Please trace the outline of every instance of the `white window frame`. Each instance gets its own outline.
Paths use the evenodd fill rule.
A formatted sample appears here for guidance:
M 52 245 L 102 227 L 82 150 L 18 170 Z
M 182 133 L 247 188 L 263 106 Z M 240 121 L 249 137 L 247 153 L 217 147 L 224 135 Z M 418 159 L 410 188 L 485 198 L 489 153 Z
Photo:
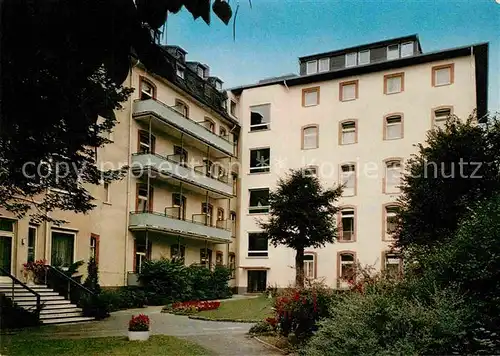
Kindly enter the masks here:
M 351 177 L 354 177 L 354 185 L 353 187 L 349 187 L 345 186 L 343 191 L 342 196 L 355 196 L 356 192 L 356 165 L 352 163 L 345 163 L 347 164 L 342 164 L 340 168 L 341 180 L 341 184 L 343 185 L 348 182 L 350 181 Z M 344 166 L 349 168 L 349 170 L 344 170 Z M 350 168 L 354 167 L 354 169 Z
M 345 56 L 345 67 L 347 68 L 354 67 L 358 65 L 358 54 L 357 52 L 353 52 L 351 53 L 346 53 Z M 354 59 L 354 64 L 350 64 L 348 58 Z
M 386 206 L 385 207 L 385 233 L 386 237 L 389 237 L 393 234 L 388 231 L 389 223 L 389 218 L 392 218 L 397 216 L 397 213 L 394 211 L 390 211 L 388 210 L 397 209 L 397 206 L 393 205 L 388 205 Z
M 356 224 L 355 209 L 353 208 L 342 208 L 340 212 L 340 220 L 341 218 L 340 224 L 342 228 L 341 237 L 341 241 L 347 242 L 352 241 L 350 242 L 355 241 L 356 231 Z M 343 220 L 345 218 L 351 218 L 352 220 L 352 229 L 354 230 L 348 231 L 350 234 L 350 238 L 346 239 L 344 235 L 345 229 L 344 231 Z
M 259 104 L 261 105 L 256 105 L 250 106 L 250 113 L 251 115 L 252 111 L 259 112 L 251 109 L 253 108 L 267 106 L 269 109 L 269 119 L 267 123 L 258 124 L 252 125 L 251 122 L 251 118 L 250 121 L 250 132 L 255 132 L 264 131 L 262 130 L 255 129 L 258 128 L 265 127 L 265 130 L 269 130 L 270 129 L 271 115 L 271 105 L 269 104 Z
M 153 85 L 151 85 L 148 81 L 144 80 L 142 80 L 141 83 L 141 94 L 143 94 L 149 97 L 149 99 L 153 99 L 154 97 L 154 93 L 155 89 Z M 146 89 L 145 91 L 145 87 L 150 88 L 151 92 L 150 94 Z
M 451 67 L 446 66 L 448 67 L 438 68 L 433 70 L 434 80 L 434 85 L 435 87 L 451 85 L 452 84 L 452 80 Z M 448 72 L 448 81 L 443 83 L 439 83 L 438 80 L 438 72 L 442 71 L 445 70 Z
M 271 152 L 270 147 L 259 147 L 261 148 L 256 148 L 250 149 L 250 168 L 249 166 L 250 173 L 269 173 L 271 168 L 270 164 Z M 269 150 L 269 158 L 267 159 L 267 165 L 260 166 L 256 166 L 252 167 L 252 153 L 253 151 L 260 151 L 263 150 Z M 263 160 L 265 164 L 266 162 L 265 163 L 266 160 L 264 159 L 260 161 L 262 162 Z M 259 157 L 259 153 L 257 152 L 257 156 Z M 260 159 L 257 157 L 258 161 Z
M 307 75 L 312 74 L 316 74 L 318 71 L 318 61 L 316 60 L 306 61 L 306 73 Z M 310 71 L 310 65 L 314 64 L 315 68 L 315 69 Z
M 268 205 L 264 206 L 262 205 L 252 206 L 250 205 L 252 192 L 257 191 L 262 191 L 267 190 L 269 195 L 269 188 L 254 188 L 249 190 L 248 204 L 249 208 L 249 214 L 268 214 L 270 206 Z
M 356 143 L 356 132 L 357 128 L 356 125 L 356 121 L 345 121 L 341 123 L 341 144 L 343 145 L 352 144 Z M 346 142 L 345 137 L 344 135 L 351 134 L 349 133 L 354 133 L 354 138 L 352 142 Z M 346 124 L 353 125 L 353 127 L 344 127 L 344 125 L 348 125 Z
M 304 260 L 303 268 L 304 272 L 304 277 L 310 280 L 316 278 L 315 272 L 316 270 L 316 258 L 315 254 L 311 253 L 306 253 L 305 252 L 304 257 L 308 256 L 312 256 L 312 260 Z M 310 270 L 312 275 L 309 275 L 308 271 Z
M 30 252 L 32 252 L 33 256 L 33 262 L 36 261 L 36 249 L 38 237 L 38 227 L 34 225 L 29 225 L 28 231 L 27 244 L 27 262 L 29 259 Z M 34 243 L 32 247 L 32 251 L 30 250 L 29 237 L 29 232 L 32 230 L 34 230 Z
M 394 94 L 402 92 L 403 88 L 403 76 L 401 75 L 392 75 L 394 76 L 390 76 L 386 77 L 385 82 L 386 88 L 386 94 Z M 390 88 L 389 81 L 391 80 L 395 80 L 393 79 L 398 79 L 399 81 L 399 90 L 394 90 L 392 91 L 388 89 Z
M 349 82 L 351 83 L 346 83 L 341 85 L 341 101 L 350 101 L 358 99 L 356 94 L 358 82 Z M 345 88 L 352 86 L 354 87 L 354 93 L 353 97 L 346 98 L 345 93 Z
M 104 196 L 104 202 L 106 203 L 110 203 L 110 196 L 111 198 L 110 191 L 110 186 L 111 184 L 107 182 L 103 182 L 103 187 L 105 195 Z
M 265 250 L 250 250 L 250 236 L 252 235 L 256 236 L 255 235 L 261 234 L 264 232 L 256 231 L 249 231 L 247 235 L 248 249 L 247 253 L 247 257 L 252 258 L 268 258 L 269 254 L 269 238 L 267 241 L 267 249 Z
M 369 64 L 370 62 L 370 51 L 369 49 L 367 50 L 359 51 L 358 54 L 358 65 L 362 65 Z M 361 54 L 367 53 L 368 55 L 368 61 L 364 62 L 361 61 Z
M 328 56 L 327 58 L 323 58 L 319 59 L 318 64 L 318 72 L 320 73 L 324 72 L 328 72 L 330 69 L 330 59 Z M 322 68 L 322 64 L 325 64 L 326 62 L 326 68 Z
M 308 90 L 304 91 L 303 96 L 304 94 L 304 107 L 310 107 L 319 105 L 319 89 L 315 88 L 317 89 L 312 90 Z M 316 99 L 314 103 L 307 104 L 307 96 L 314 94 L 316 97 Z
M 73 236 L 73 251 L 72 262 L 73 264 L 76 260 L 76 253 L 77 247 L 76 240 L 77 232 L 72 230 L 59 229 L 57 228 L 52 228 L 50 232 L 50 262 L 52 265 L 55 261 L 52 261 L 52 247 L 53 237 L 52 233 L 54 232 L 67 234 Z M 65 267 L 62 267 L 63 270 L 67 270 L 69 268 Z
M 391 161 L 386 161 L 385 166 L 385 187 L 386 193 L 399 193 L 401 188 L 397 187 L 401 185 L 402 169 L 402 162 L 399 160 L 389 160 Z M 395 185 L 389 185 L 389 177 L 393 175 L 390 173 L 394 171 L 399 171 L 399 182 Z M 395 168 L 397 163 L 397 168 Z
M 409 41 L 401 44 L 400 52 L 400 56 L 401 58 L 413 56 L 414 54 L 414 43 L 413 41 Z M 403 49 L 405 46 L 406 45 L 411 45 L 411 53 L 409 53 L 405 54 L 403 50 Z
M 307 126 L 303 128 L 302 129 L 302 149 L 307 150 L 311 149 L 315 149 L 319 147 L 319 126 L 317 125 L 310 125 L 312 126 Z M 314 138 L 314 144 L 310 146 L 306 146 L 306 137 L 309 138 Z M 315 130 L 311 133 L 306 133 L 307 130 Z
M 339 256 L 340 261 L 339 265 L 340 265 L 339 277 L 341 280 L 345 278 L 345 276 L 343 276 L 343 266 L 346 265 L 351 265 L 351 268 L 354 269 L 355 267 L 356 259 L 354 254 L 353 253 L 349 253 L 345 252 L 347 253 L 340 253 Z M 351 256 L 353 260 L 351 261 L 343 261 L 342 258 L 343 256 L 347 256 L 347 255 Z
M 303 174 L 306 176 L 317 176 L 318 174 L 318 170 L 316 166 L 308 166 L 304 168 L 303 169 Z
M 398 115 L 392 115 L 385 118 L 385 139 L 388 140 L 392 140 L 399 139 L 403 138 L 403 121 L 402 116 Z M 399 126 L 400 128 L 398 137 L 390 137 L 389 134 L 389 127 Z M 389 120 L 392 120 L 397 118 L 400 121 L 396 123 L 389 123 Z
M 386 56 L 387 60 L 392 60 L 399 59 L 400 57 L 400 45 L 398 44 L 390 44 L 392 45 L 388 45 L 386 49 Z M 393 58 L 388 58 L 390 57 L 389 54 L 391 51 L 390 47 L 397 47 L 397 56 Z M 394 51 L 393 49 L 392 51 Z
M 442 109 L 437 109 L 433 111 L 434 119 L 434 127 L 439 127 L 443 129 L 444 129 L 447 121 L 450 116 L 451 118 L 452 112 L 450 108 L 444 108 Z M 446 116 L 442 115 L 436 115 L 439 113 L 444 112 L 447 111 L 448 113 Z

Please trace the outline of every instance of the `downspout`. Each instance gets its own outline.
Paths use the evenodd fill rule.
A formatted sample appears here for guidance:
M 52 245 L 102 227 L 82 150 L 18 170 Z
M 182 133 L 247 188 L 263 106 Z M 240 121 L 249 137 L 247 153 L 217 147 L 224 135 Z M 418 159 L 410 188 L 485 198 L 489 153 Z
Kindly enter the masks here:
M 125 237 L 125 242 L 124 265 L 124 285 L 126 286 L 128 282 L 127 277 L 128 270 L 127 269 L 127 260 L 129 244 L 129 229 L 128 229 L 130 218 L 129 208 L 130 204 L 130 197 L 131 191 L 130 187 L 131 183 L 131 172 L 130 170 L 132 150 L 131 146 L 132 138 L 132 118 L 133 104 L 132 99 L 129 99 L 129 112 L 128 129 L 129 133 L 128 142 L 128 151 L 127 164 L 129 168 L 127 175 L 126 207 L 125 212 L 126 216 Z M 129 87 L 132 87 L 132 68 L 130 71 Z M 139 62 L 138 60 L 136 66 Z

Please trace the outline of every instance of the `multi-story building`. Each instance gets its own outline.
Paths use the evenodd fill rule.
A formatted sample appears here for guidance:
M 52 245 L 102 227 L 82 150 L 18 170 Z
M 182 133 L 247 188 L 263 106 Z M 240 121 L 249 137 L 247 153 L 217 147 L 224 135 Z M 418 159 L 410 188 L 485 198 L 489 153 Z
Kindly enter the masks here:
M 343 278 L 349 274 L 354 263 L 381 268 L 400 268 L 400 257 L 389 252 L 394 211 L 399 191 L 398 185 L 405 161 L 415 150 L 414 144 L 425 141 L 427 132 L 435 125 L 442 125 L 451 113 L 466 119 L 476 108 L 479 119 L 487 112 L 487 69 L 488 43 L 479 44 L 427 53 L 423 52 L 418 37 L 414 35 L 299 58 L 300 74 L 266 79 L 255 84 L 230 89 L 230 111 L 238 117 L 242 127 L 240 141 L 241 172 L 240 217 L 238 246 L 237 283 L 239 292 L 261 291 L 270 285 L 284 287 L 294 281 L 294 250 L 282 246 L 273 248 L 261 233 L 257 220 L 266 218 L 269 209 L 267 200 L 269 192 L 290 168 L 303 169 L 309 174 L 316 174 L 326 188 L 339 183 L 346 185 L 339 205 L 337 241 L 322 248 L 306 250 L 305 271 L 307 278 L 321 279 L 333 287 L 344 287 Z
M 149 72 L 140 62 L 136 62 L 124 85 L 135 88 L 131 98 L 117 114 L 118 123 L 109 139 L 114 142 L 97 151 L 98 165 L 108 169 L 130 166 L 129 173 L 123 180 L 87 187 L 95 198 L 97 207 L 87 215 L 56 211 L 51 214 L 53 218 L 65 220 L 66 224 L 58 226 L 51 223 L 31 224 L 29 217 L 20 220 L 0 208 L 0 265 L 7 271 L 17 277 L 22 277 L 22 263 L 45 258 L 48 264 L 66 265 L 79 260 L 88 261 L 92 255 L 98 260 L 101 286 L 117 286 L 136 283 L 136 275 L 145 259 L 182 257 L 186 264 L 197 263 L 207 265 L 235 263 L 237 203 L 236 190 L 238 176 L 236 146 L 240 129 L 238 121 L 227 113 L 227 94 L 222 89 L 222 80 L 209 74 L 209 67 L 201 63 L 186 61 L 186 51 L 176 46 L 162 46 L 162 52 L 174 70 L 168 75 Z

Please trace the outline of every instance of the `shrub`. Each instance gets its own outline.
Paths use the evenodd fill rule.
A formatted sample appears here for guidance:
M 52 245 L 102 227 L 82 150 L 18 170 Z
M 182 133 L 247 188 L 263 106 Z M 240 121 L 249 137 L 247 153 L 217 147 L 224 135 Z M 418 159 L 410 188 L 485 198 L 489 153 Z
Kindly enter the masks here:
M 40 259 L 42 260 L 37 260 L 33 262 L 28 262 L 23 264 L 25 274 L 31 273 L 33 276 L 33 282 L 36 284 L 44 284 L 45 282 L 46 268 L 45 266 L 47 261 Z
M 150 321 L 149 317 L 143 314 L 138 314 L 140 315 L 134 316 L 133 315 L 129 322 L 129 326 L 128 330 L 131 331 L 149 331 Z
M 262 335 L 269 334 L 275 332 L 275 324 L 274 326 L 270 323 L 266 320 L 253 325 L 249 330 L 249 334 L 258 335 Z
M 35 311 L 29 311 L 13 303 L 11 299 L 0 293 L 0 308 L 1 312 L 0 323 L 0 329 L 15 329 L 20 328 L 31 327 L 39 325 L 40 323 Z
M 87 288 L 98 294 L 100 294 L 101 290 L 99 283 L 98 270 L 98 266 L 94 258 L 90 258 L 90 259 L 87 265 L 87 277 L 83 285 Z

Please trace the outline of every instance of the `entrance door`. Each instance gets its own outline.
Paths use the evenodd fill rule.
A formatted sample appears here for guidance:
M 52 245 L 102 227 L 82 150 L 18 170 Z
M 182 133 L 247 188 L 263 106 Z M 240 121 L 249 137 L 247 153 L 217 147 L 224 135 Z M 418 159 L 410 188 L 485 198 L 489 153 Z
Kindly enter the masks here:
M 265 291 L 267 287 L 267 271 L 265 270 L 248 270 L 247 274 L 248 280 L 247 288 L 247 292 L 250 293 L 265 292 Z
M 0 234 L 0 267 L 4 270 L 9 273 L 11 273 L 12 251 L 12 237 L 10 236 L 1 236 Z M 1 276 L 5 276 L 5 274 L 1 271 L 0 270 L 0 281 L 2 281 L 3 280 Z

